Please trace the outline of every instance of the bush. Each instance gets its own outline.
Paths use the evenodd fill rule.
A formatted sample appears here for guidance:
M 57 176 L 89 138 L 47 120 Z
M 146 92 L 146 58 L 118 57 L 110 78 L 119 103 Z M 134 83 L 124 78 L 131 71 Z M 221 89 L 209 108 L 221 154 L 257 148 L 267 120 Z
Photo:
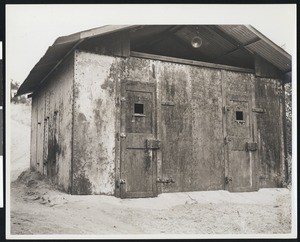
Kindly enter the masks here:
M 291 83 L 286 83 L 285 86 L 285 96 L 286 116 L 286 132 L 287 152 L 287 156 L 285 161 L 288 167 L 288 171 L 287 172 L 288 176 L 286 180 L 287 186 L 288 186 L 292 185 L 291 184 L 292 159 L 292 113 L 292 88 Z

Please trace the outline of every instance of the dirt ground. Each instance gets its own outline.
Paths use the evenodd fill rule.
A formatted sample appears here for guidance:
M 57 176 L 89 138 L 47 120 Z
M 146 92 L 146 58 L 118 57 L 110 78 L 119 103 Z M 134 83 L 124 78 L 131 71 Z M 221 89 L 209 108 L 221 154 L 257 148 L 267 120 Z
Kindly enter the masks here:
M 91 235 L 126 234 L 279 234 L 291 232 L 291 191 L 287 189 L 261 189 L 257 192 L 235 193 L 230 193 L 226 191 L 210 191 L 160 194 L 157 198 L 121 199 L 111 196 L 73 196 L 59 191 L 39 174 L 29 171 L 29 146 L 24 144 L 24 140 L 29 143 L 30 128 L 28 122 L 20 122 L 19 116 L 12 116 L 12 121 L 14 125 L 12 132 L 11 189 L 10 203 L 11 209 L 10 218 L 11 225 L 10 229 L 12 235 L 75 234 Z
M 110 196 L 74 196 L 63 193 L 57 190 L 36 173 L 25 171 L 11 185 L 11 234 L 18 234 L 140 234 L 157 234 L 161 233 L 174 234 L 234 234 L 238 233 L 255 234 L 262 233 L 266 234 L 283 233 L 291 233 L 291 222 L 290 191 L 286 189 L 262 189 L 257 192 L 241 193 L 230 193 L 226 191 L 217 191 L 195 192 L 162 194 L 155 198 L 128 199 L 124 200 Z

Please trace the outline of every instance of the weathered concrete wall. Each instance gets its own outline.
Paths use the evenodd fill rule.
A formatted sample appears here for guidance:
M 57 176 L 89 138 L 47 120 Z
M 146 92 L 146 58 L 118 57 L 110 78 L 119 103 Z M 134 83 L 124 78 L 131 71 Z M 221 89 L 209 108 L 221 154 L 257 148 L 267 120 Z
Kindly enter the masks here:
M 280 80 L 263 78 L 256 78 L 255 83 L 256 105 L 258 107 L 263 108 L 267 111 L 265 113 L 257 114 L 257 119 L 259 154 L 259 167 L 258 165 L 259 183 L 259 187 L 277 187 L 281 185 L 284 166 L 283 163 L 284 154 L 283 149 L 283 139 L 282 112 L 281 87 Z
M 115 99 L 115 89 L 117 77 L 115 72 L 117 68 L 114 67 L 117 58 L 84 52 L 76 50 L 75 55 L 75 72 L 74 95 L 74 122 L 73 171 L 73 181 L 72 194 L 105 194 L 110 195 L 114 193 L 115 185 L 115 114 L 116 110 Z
M 53 182 L 57 184 L 59 188 L 67 192 L 70 192 L 71 184 L 70 173 L 71 175 L 72 141 L 72 114 L 73 92 L 73 56 L 61 64 L 61 66 L 46 80 L 42 88 L 36 91 L 33 97 L 32 108 L 31 164 L 32 168 L 36 169 L 43 174 L 48 176 Z

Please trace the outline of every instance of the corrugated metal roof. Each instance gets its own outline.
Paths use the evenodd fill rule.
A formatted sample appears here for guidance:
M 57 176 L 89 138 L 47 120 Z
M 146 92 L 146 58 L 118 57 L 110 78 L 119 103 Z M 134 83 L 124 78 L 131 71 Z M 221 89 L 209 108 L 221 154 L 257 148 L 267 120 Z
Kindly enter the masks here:
M 291 56 L 285 51 L 255 29 L 251 26 L 243 25 L 220 25 L 219 28 L 234 38 L 252 52 L 257 54 L 271 63 L 275 66 L 280 70 L 284 72 L 287 72 L 291 71 Z
M 40 60 L 34 67 L 31 71 L 28 76 L 22 84 L 19 89 L 17 95 L 20 95 L 32 92 L 39 84 L 43 82 L 45 78 L 49 75 L 60 62 L 69 51 L 73 49 L 73 48 L 79 40 L 75 41 L 74 41 L 62 44 L 54 45 L 48 48 L 48 49 L 45 54 Z
M 253 69 L 254 68 L 254 64 L 252 58 L 245 58 L 245 55 L 249 55 L 247 56 L 251 55 L 244 52 L 244 51 L 240 49 L 237 49 L 233 51 L 219 58 L 218 57 L 218 62 L 221 64 L 231 63 L 232 65 L 247 68 L 251 65 Z
M 249 31 L 247 27 L 243 25 L 219 25 L 218 27 L 225 32 L 230 35 L 237 39 L 240 43 L 245 44 L 246 44 L 256 39 L 257 39 L 257 35 L 256 35 L 251 31 Z
M 291 71 L 291 56 L 281 48 L 279 47 L 251 26 L 241 25 L 217 25 L 211 26 L 199 25 L 197 26 L 183 26 L 186 27 L 173 34 L 181 38 L 186 42 L 190 40 L 185 38 L 193 33 L 187 33 L 185 32 L 196 28 L 199 32 L 204 41 L 205 48 L 197 50 L 200 53 L 207 55 L 212 59 L 220 58 L 224 60 L 223 55 L 229 53 L 227 58 L 233 58 L 229 55 L 242 58 L 243 56 L 241 51 L 236 51 L 236 49 L 241 47 L 260 56 L 271 63 L 283 72 L 287 72 Z M 32 92 L 44 81 L 79 44 L 86 39 L 128 29 L 136 28 L 138 30 L 144 26 L 131 25 L 114 25 L 110 26 L 106 26 L 76 33 L 68 36 L 59 37 L 40 60 L 34 67 L 20 87 L 17 94 L 20 95 Z
M 284 72 L 287 72 L 291 70 L 291 61 L 289 57 L 284 56 L 278 51 L 271 47 L 269 44 L 262 40 L 260 40 L 246 47 L 250 50 L 256 53 L 262 57 L 267 60 L 279 69 Z

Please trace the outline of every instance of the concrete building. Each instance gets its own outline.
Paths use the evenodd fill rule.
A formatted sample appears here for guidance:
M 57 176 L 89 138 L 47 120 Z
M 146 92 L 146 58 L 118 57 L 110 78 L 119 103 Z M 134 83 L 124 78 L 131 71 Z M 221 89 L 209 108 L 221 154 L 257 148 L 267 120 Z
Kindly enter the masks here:
M 72 194 L 104 194 L 122 197 L 151 197 L 164 192 L 198 191 L 205 190 L 253 191 L 265 187 L 280 187 L 287 176 L 286 157 L 284 87 L 286 76 L 291 70 L 291 56 L 252 27 L 243 25 L 138 25 L 134 26 L 106 26 L 58 38 L 34 67 L 18 91 L 18 95 L 29 93 L 32 99 L 31 167 L 47 176 L 63 190 Z

